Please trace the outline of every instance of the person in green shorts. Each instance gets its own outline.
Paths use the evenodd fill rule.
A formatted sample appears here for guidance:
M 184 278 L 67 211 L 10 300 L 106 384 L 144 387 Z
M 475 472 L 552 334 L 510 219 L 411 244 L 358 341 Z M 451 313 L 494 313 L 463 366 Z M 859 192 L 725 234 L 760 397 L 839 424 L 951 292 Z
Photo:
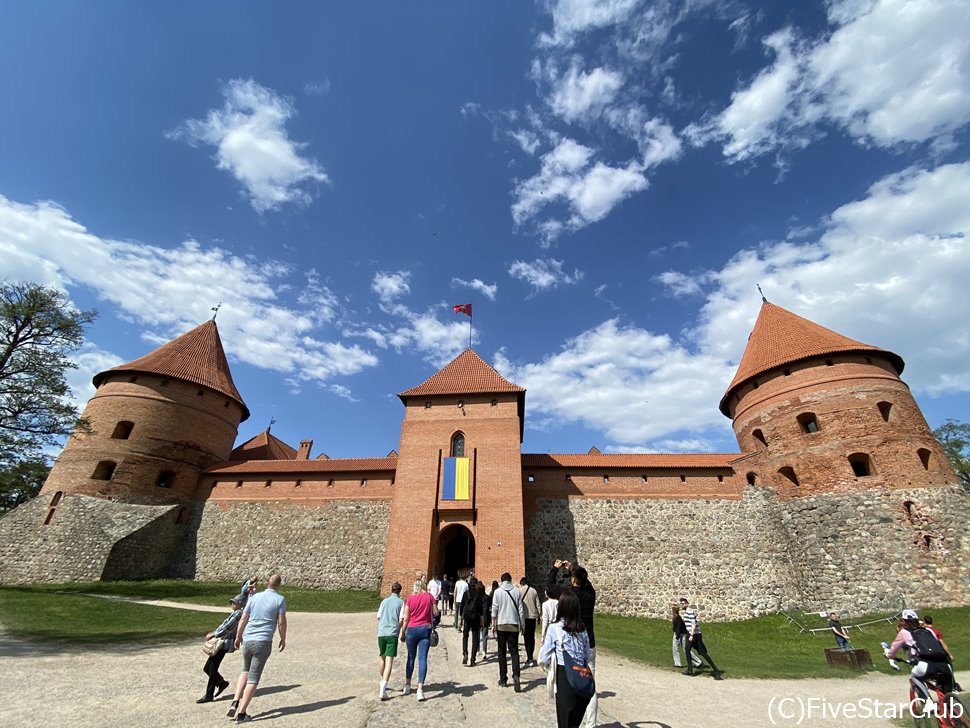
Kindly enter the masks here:
M 401 612 L 405 602 L 399 597 L 402 587 L 399 582 L 393 582 L 391 595 L 384 599 L 381 603 L 377 614 L 378 624 L 378 645 L 381 662 L 380 673 L 381 677 L 379 693 L 379 700 L 387 700 L 387 687 L 392 671 L 393 659 L 397 656 L 398 642 L 401 626 Z

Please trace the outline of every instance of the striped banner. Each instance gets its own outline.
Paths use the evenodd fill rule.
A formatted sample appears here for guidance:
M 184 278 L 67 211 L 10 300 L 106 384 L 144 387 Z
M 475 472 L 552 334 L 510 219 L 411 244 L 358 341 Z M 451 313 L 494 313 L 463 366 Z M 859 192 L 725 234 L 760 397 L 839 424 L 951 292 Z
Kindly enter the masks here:
M 470 500 L 469 476 L 469 465 L 470 459 L 465 457 L 457 458 L 444 458 L 443 465 L 442 500 Z

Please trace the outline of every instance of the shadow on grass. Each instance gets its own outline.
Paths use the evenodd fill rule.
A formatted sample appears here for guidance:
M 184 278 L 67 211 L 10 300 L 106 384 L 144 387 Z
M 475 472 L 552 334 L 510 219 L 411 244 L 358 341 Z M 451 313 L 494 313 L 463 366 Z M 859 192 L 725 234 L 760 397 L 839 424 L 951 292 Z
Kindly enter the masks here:
M 318 701 L 301 705 L 287 706 L 278 708 L 262 713 L 257 714 L 253 716 L 254 720 L 268 720 L 293 715 L 309 713 L 348 702 L 356 698 L 356 696 L 353 695 L 331 700 Z

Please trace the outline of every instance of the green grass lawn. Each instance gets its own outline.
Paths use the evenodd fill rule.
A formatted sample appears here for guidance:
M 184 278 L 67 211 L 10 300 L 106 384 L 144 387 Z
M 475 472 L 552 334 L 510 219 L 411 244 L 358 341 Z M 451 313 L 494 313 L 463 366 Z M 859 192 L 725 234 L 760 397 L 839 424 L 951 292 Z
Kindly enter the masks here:
M 149 643 L 196 640 L 220 623 L 222 615 L 93 598 L 83 594 L 92 593 L 211 605 L 228 608 L 228 598 L 238 593 L 239 584 L 182 580 L 143 581 L 0 587 L 0 623 L 10 635 L 29 640 L 87 644 Z M 705 643 L 718 666 L 730 677 L 778 678 L 853 677 L 860 673 L 828 667 L 823 649 L 836 646 L 829 633 L 816 636 L 801 633 L 780 614 L 736 622 L 703 624 Z M 668 621 L 598 614 L 595 621 L 598 647 L 638 662 L 672 670 L 670 625 Z M 323 591 L 283 585 L 282 591 L 290 611 L 323 612 L 375 612 L 381 597 L 376 591 Z M 957 658 L 956 670 L 965 669 L 970 662 L 970 607 L 930 610 Z M 854 646 L 868 648 L 877 671 L 892 673 L 878 643 L 892 640 L 896 632 L 892 624 L 881 623 L 850 631 Z M 844 623 L 868 621 L 862 617 Z
M 718 667 L 731 677 L 792 678 L 853 676 L 861 673 L 831 667 L 826 663 L 824 649 L 836 646 L 832 634 L 811 635 L 799 633 L 798 628 L 788 623 L 784 615 L 772 615 L 755 619 L 726 623 L 702 623 L 705 645 Z M 639 662 L 672 669 L 671 630 L 669 621 L 602 615 L 596 615 L 597 646 Z M 970 607 L 927 610 L 934 616 L 935 624 L 942 632 L 952 652 L 957 656 L 955 667 L 959 671 L 970 665 Z M 882 655 L 881 641 L 893 642 L 896 632 L 893 623 L 881 623 L 850 631 L 853 646 L 869 649 L 876 670 L 895 674 Z M 865 622 L 866 618 L 851 621 Z

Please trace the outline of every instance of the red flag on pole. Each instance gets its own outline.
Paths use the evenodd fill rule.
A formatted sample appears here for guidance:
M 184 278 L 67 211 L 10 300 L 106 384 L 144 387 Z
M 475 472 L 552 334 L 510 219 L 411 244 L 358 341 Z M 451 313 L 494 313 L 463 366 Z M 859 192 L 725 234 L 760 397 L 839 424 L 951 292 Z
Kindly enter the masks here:
M 466 304 L 460 304 L 452 306 L 455 313 L 462 313 L 471 317 L 472 315 L 472 306 L 471 302 Z

